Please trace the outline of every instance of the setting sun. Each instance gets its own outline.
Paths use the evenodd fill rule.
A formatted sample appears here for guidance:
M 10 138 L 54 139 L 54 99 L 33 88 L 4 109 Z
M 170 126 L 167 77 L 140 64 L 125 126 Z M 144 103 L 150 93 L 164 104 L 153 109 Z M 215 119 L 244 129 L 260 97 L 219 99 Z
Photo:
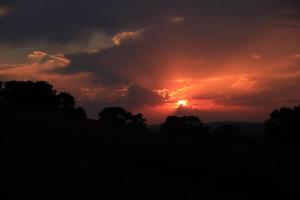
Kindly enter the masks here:
M 186 107 L 187 106 L 189 102 L 187 101 L 189 100 L 178 100 L 180 101 L 176 101 L 178 102 L 176 103 L 179 108 L 181 106 Z

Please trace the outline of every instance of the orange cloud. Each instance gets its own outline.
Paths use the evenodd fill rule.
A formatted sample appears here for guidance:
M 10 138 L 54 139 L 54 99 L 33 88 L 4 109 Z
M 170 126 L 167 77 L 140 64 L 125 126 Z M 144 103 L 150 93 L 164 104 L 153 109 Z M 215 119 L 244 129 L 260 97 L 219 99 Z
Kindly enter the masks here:
M 255 88 L 256 84 L 256 81 L 252 80 L 249 80 L 251 79 L 244 77 L 239 78 L 236 82 L 234 82 L 231 86 L 232 88 L 240 90 L 249 91 L 257 89 Z
M 93 87 L 95 88 L 84 86 L 86 87 L 81 86 L 83 87 L 80 87 L 80 89 L 82 96 L 79 98 L 83 100 L 83 101 L 87 98 L 89 100 L 95 100 L 95 98 L 96 98 L 106 89 L 103 87 Z
M 58 89 L 64 91 L 68 91 L 78 97 L 82 95 L 79 88 L 92 84 L 90 82 L 95 78 L 93 74 L 85 72 L 74 74 L 58 74 L 50 71 L 57 68 L 65 67 L 69 66 L 71 61 L 62 54 L 54 54 L 52 55 L 45 52 L 39 51 L 34 51 L 27 56 L 29 62 L 27 63 L 16 65 L 12 65 L 6 64 L 0 65 L 0 76 L 1 80 L 40 80 L 47 81 L 54 85 Z
M 112 42 L 117 46 L 120 46 L 124 41 L 133 40 L 141 39 L 142 35 L 145 31 L 145 29 L 139 29 L 141 30 L 134 31 L 130 31 L 118 33 L 112 38 Z
M 159 89 L 153 90 L 154 93 L 161 97 L 166 101 L 175 101 L 186 98 L 187 96 L 187 92 L 191 87 L 192 86 L 188 86 L 186 87 L 174 89 Z
M 53 68 L 62 67 L 66 67 L 70 65 L 71 64 L 71 60 L 67 58 L 66 58 L 64 54 L 56 54 L 52 55 L 45 52 L 39 51 L 33 51 L 32 53 L 28 55 L 28 59 L 33 65 L 37 65 L 41 67 L 49 69 Z

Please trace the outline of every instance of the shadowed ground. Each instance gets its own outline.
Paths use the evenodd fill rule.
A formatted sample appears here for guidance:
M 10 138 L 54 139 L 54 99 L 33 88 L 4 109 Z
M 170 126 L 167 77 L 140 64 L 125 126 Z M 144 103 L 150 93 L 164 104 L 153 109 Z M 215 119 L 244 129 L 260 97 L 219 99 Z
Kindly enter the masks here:
M 212 139 L 204 139 L 185 136 L 159 136 L 150 132 L 135 134 L 108 130 L 102 131 L 96 121 L 83 119 L 57 111 L 33 109 L 9 108 L 0 108 L 1 116 L 1 165 L 2 171 L 1 190 L 12 193 L 23 192 L 35 194 L 37 191 L 46 194 L 53 194 L 61 191 L 79 193 L 85 196 L 91 193 L 96 193 L 100 197 L 126 197 L 146 199 L 160 198 L 173 199 L 197 199 L 201 198 L 222 199 L 255 199 L 263 197 L 268 199 L 279 196 L 283 197 L 298 192 L 299 164 L 299 149 L 281 148 L 266 144 L 245 142 L 224 142 Z

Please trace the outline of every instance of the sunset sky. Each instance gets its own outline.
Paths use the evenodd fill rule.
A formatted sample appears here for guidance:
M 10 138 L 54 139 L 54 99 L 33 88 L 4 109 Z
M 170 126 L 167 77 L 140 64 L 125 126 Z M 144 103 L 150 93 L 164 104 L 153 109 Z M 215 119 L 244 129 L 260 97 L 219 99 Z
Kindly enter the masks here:
M 61 0 L 0 0 L 0 80 L 44 80 L 50 82 L 60 91 L 67 91 L 76 97 L 78 103 L 86 108 L 90 117 L 95 117 L 103 107 L 120 105 L 134 113 L 142 112 L 150 124 L 161 122 L 167 115 L 197 115 L 204 121 L 263 121 L 273 109 L 284 106 L 292 106 L 300 104 L 300 0 L 242 0 L 79 0 L 75 1 Z

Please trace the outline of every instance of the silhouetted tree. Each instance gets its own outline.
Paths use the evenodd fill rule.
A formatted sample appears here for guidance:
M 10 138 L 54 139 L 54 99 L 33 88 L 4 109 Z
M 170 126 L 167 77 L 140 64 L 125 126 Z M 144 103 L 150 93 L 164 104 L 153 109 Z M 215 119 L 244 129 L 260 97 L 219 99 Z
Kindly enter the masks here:
M 56 105 L 55 99 L 56 91 L 52 88 L 54 87 L 46 82 L 38 81 L 40 82 L 24 81 L 9 81 L 4 83 L 4 87 L 2 90 L 1 97 L 2 95 L 2 100 L 11 103 L 24 106 L 45 107 L 55 107 Z
M 75 111 L 75 100 L 73 96 L 67 93 L 63 92 L 57 95 L 58 103 L 59 108 L 65 111 L 70 112 Z
M 238 141 L 240 140 L 240 136 L 241 132 L 236 128 L 233 125 L 227 124 L 214 131 L 214 137 L 217 139 L 228 141 Z
M 0 102 L 4 101 L 3 100 L 3 90 L 4 84 L 1 80 L 0 83 Z
M 181 136 L 187 135 L 200 136 L 205 136 L 210 133 L 209 132 L 209 128 L 204 126 L 202 122 L 198 117 L 192 116 L 176 117 L 178 116 L 169 116 L 166 120 L 166 122 L 161 126 L 160 131 L 161 133 L 166 134 Z
M 87 115 L 84 109 L 84 108 L 79 106 L 79 107 L 76 108 L 75 112 L 76 116 L 80 117 L 81 118 L 87 118 Z
M 137 129 L 141 129 L 145 128 L 146 125 L 145 124 L 146 120 L 141 113 L 140 113 L 136 115 L 132 115 L 131 120 L 131 125 L 132 127 Z
M 104 126 L 108 126 L 112 128 L 124 128 L 124 127 L 128 128 L 141 129 L 145 128 L 145 122 L 146 120 L 144 119 L 142 114 L 132 115 L 132 113 L 128 111 L 127 112 L 124 108 L 118 107 L 110 107 L 105 109 L 99 113 L 99 117 L 98 121 Z
M 267 137 L 286 142 L 299 142 L 298 139 L 300 139 L 300 106 L 297 106 L 292 109 L 293 108 L 287 108 L 285 107 L 278 110 L 275 110 L 272 114 L 271 112 L 270 117 L 265 123 L 265 129 L 269 136 Z
M 60 110 L 72 114 L 76 115 L 80 117 L 86 117 L 85 110 L 81 107 L 76 108 L 76 104 L 75 100 L 73 96 L 67 93 L 63 92 L 57 95 L 57 91 L 53 87 L 53 86 L 46 82 L 42 81 L 32 82 L 34 81 L 9 81 L 4 83 L 0 81 L 0 103 L 6 106 L 8 105 L 13 106 L 21 106 L 25 108 L 48 108 Z

